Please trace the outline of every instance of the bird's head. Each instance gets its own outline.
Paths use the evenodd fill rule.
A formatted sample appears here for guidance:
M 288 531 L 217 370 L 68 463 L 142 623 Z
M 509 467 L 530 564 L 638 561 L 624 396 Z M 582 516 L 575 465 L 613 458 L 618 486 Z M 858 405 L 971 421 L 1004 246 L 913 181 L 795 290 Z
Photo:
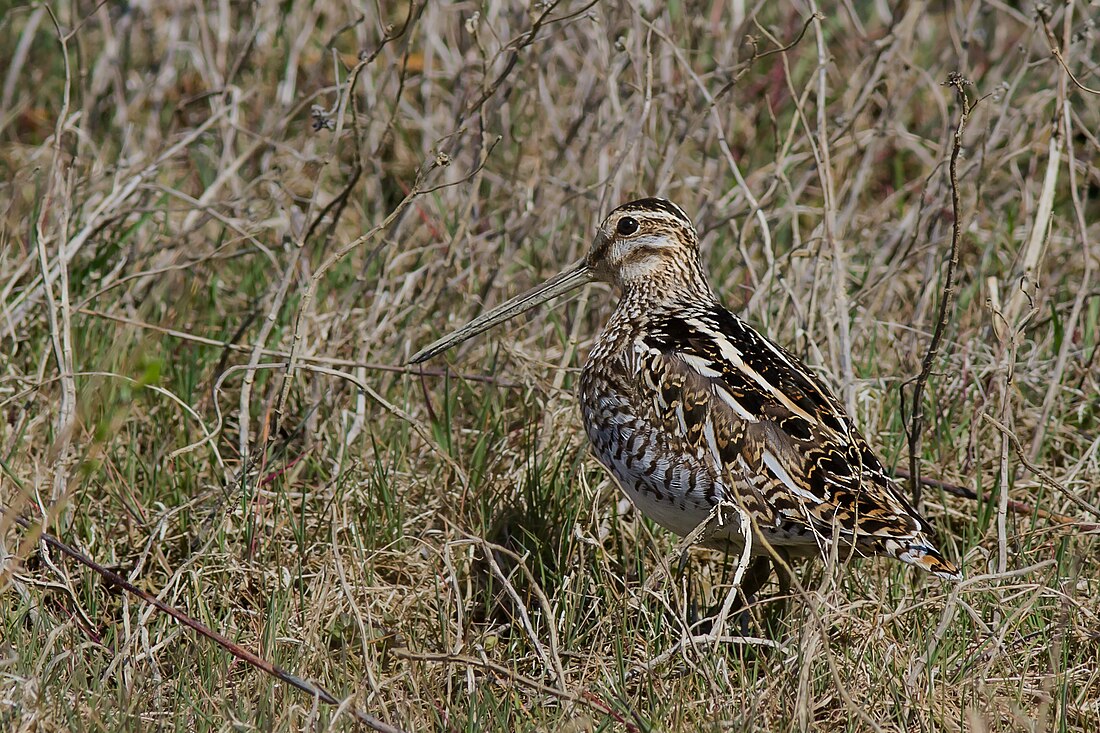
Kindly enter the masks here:
M 622 205 L 611 212 L 598 229 L 590 250 L 585 259 L 539 286 L 509 300 L 412 356 L 411 363 L 419 363 L 559 295 L 567 293 L 595 280 L 601 280 L 619 286 L 627 297 L 636 298 L 635 303 L 652 304 L 694 296 L 709 295 L 710 290 L 699 262 L 698 237 L 691 221 L 680 207 L 664 199 L 644 198 Z
M 622 205 L 611 212 L 598 229 L 584 264 L 595 278 L 617 285 L 626 291 L 642 288 L 675 287 L 681 276 L 698 270 L 698 235 L 688 215 L 676 204 L 662 198 L 644 198 Z

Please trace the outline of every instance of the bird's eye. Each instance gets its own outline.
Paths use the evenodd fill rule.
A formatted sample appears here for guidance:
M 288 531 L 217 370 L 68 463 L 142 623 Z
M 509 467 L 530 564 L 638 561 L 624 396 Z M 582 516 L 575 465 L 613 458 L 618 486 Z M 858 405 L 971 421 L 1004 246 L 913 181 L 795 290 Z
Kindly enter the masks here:
M 639 224 L 637 220 L 628 216 L 620 219 L 617 225 L 617 233 L 623 236 L 629 236 L 637 232 L 639 228 Z

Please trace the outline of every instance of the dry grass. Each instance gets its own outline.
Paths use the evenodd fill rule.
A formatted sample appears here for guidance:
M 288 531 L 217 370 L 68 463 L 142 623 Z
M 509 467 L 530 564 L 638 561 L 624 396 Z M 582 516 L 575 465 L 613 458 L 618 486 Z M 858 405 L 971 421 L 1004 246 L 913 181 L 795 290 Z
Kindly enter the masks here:
M 1 517 L 0 722 L 8 730 L 286 730 L 354 727 L 347 710 L 328 706 L 239 661 L 45 545 L 11 521 L 18 512 L 177 608 L 392 725 L 409 730 L 868 730 L 903 731 L 1100 730 L 1099 565 L 1089 523 L 1100 500 L 1100 96 L 1095 4 L 1016 10 L 1003 3 L 910 3 L 892 17 L 885 2 L 841 3 L 810 24 L 813 3 L 777 3 L 433 3 L 361 3 L 167 3 L 12 7 L 0 16 L 0 154 L 0 475 Z M 951 587 L 884 560 L 799 568 L 806 593 L 777 628 L 750 627 L 750 637 L 693 643 L 684 624 L 683 584 L 663 564 L 676 539 L 636 516 L 588 455 L 572 392 L 579 368 L 614 295 L 601 287 L 474 342 L 416 374 L 401 367 L 417 347 L 580 256 L 594 226 L 611 207 L 638 194 L 668 195 L 697 217 L 714 283 L 729 305 L 823 370 L 890 465 L 907 466 L 906 400 L 936 324 L 953 221 L 947 163 L 961 107 L 943 81 L 955 70 L 974 81 L 959 170 L 961 240 L 957 298 L 924 394 L 923 475 L 978 491 L 976 503 L 929 488 L 924 499 L 949 555 L 963 560 L 969 580 Z M 720 595 L 730 562 L 699 552 L 691 581 Z M 1077 520 L 1010 511 L 1013 501 Z

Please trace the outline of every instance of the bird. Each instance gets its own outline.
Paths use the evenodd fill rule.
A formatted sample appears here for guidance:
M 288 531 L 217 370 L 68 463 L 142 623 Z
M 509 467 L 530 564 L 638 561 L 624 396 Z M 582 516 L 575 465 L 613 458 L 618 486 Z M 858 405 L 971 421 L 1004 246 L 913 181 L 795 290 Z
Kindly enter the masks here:
M 746 600 L 766 582 L 773 563 L 780 572 L 791 557 L 819 554 L 824 557 L 888 556 L 947 580 L 960 580 L 960 569 L 938 549 L 931 524 L 908 502 L 834 394 L 797 356 L 765 336 L 723 306 L 712 289 L 702 263 L 697 229 L 681 207 L 668 200 L 649 196 L 616 207 L 599 226 L 585 258 L 543 284 L 500 305 L 413 355 L 409 363 L 420 363 L 549 300 L 594 281 L 610 282 L 622 295 L 590 351 L 578 384 L 582 421 L 594 455 L 643 515 L 683 538 L 703 527 L 701 545 L 740 552 L 749 547 L 752 564 L 741 589 Z M 750 521 L 751 537 L 745 537 L 744 523 L 715 521 L 715 506 L 730 505 Z

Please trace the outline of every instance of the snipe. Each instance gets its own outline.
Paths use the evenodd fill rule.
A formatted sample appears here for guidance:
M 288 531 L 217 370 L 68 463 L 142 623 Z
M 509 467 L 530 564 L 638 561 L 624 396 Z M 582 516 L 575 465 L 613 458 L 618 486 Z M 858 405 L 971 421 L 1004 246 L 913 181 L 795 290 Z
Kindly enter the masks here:
M 583 421 L 595 455 L 643 514 L 683 537 L 705 521 L 719 502 L 733 502 L 749 515 L 753 527 L 754 585 L 768 576 L 768 557 L 828 552 L 836 542 L 841 559 L 855 555 L 888 555 L 947 579 L 959 579 L 959 571 L 935 546 L 929 523 L 907 502 L 831 391 L 797 358 L 721 306 L 701 266 L 696 229 L 681 207 L 661 198 L 644 198 L 618 207 L 601 224 L 585 260 L 540 286 L 505 303 L 416 354 L 411 361 L 420 362 L 548 300 L 596 279 L 612 283 L 622 291 L 621 299 L 591 351 L 579 382 Z M 737 522 L 708 528 L 705 545 L 744 548 Z

